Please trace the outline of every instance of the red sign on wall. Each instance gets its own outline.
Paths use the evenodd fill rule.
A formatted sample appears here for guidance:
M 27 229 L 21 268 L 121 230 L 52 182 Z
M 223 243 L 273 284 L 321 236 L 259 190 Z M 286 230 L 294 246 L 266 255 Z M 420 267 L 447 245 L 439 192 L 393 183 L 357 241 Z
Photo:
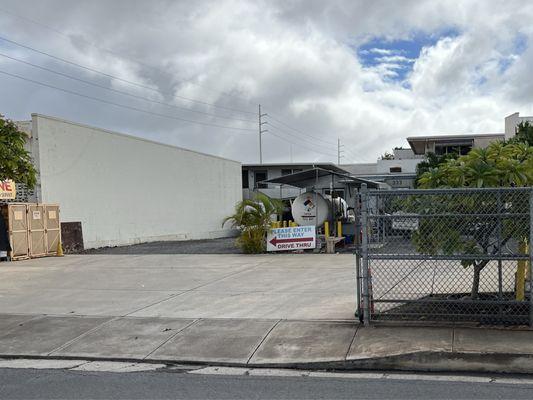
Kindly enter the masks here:
M 11 200 L 16 198 L 16 187 L 15 183 L 11 180 L 3 180 L 5 181 L 0 181 L 0 199 L 3 200 Z

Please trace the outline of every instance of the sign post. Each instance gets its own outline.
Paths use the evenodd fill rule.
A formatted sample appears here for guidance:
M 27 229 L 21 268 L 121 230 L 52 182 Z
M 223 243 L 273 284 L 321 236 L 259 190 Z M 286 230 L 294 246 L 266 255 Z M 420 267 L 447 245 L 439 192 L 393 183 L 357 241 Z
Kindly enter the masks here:
M 3 180 L 5 181 L 0 181 L 0 200 L 14 200 L 16 197 L 16 186 L 14 181 L 10 180 Z
M 271 252 L 274 251 L 284 251 L 299 250 L 314 249 L 316 246 L 316 235 L 315 226 L 298 226 L 296 227 L 291 227 L 271 229 L 267 236 L 267 251 Z

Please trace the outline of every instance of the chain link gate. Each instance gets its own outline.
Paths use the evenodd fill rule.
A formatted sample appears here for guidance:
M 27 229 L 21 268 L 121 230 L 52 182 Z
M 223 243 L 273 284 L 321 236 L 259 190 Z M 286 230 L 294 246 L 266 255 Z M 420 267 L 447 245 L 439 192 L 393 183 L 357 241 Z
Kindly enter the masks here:
M 486 324 L 533 324 L 531 272 L 531 253 L 529 246 L 533 237 L 531 229 L 533 214 L 533 188 L 398 190 L 368 191 L 364 186 L 361 191 L 361 245 L 357 253 L 358 314 L 367 323 L 374 320 L 433 321 L 450 322 L 459 321 Z

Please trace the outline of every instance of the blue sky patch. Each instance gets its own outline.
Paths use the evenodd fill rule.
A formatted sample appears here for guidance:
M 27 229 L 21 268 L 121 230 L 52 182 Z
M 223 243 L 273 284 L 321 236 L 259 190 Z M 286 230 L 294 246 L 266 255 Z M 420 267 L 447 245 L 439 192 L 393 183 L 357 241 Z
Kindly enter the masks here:
M 403 82 L 410 72 L 423 47 L 434 45 L 439 40 L 446 37 L 455 37 L 460 33 L 454 28 L 434 34 L 415 33 L 410 38 L 397 40 L 381 37 L 376 37 L 369 40 L 362 45 L 357 49 L 357 54 L 360 61 L 364 67 L 377 69 L 382 75 L 385 80 Z

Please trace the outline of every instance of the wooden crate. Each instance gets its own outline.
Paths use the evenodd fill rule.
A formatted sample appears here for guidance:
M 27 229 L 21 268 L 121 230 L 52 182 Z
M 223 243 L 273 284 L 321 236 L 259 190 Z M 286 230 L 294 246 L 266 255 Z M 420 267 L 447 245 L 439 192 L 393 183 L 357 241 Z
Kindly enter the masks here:
M 10 256 L 12 260 L 17 260 L 57 255 L 58 244 L 61 238 L 59 207 L 57 204 L 19 203 L 9 203 L 1 207 L 8 227 L 8 231 L 11 248 Z

